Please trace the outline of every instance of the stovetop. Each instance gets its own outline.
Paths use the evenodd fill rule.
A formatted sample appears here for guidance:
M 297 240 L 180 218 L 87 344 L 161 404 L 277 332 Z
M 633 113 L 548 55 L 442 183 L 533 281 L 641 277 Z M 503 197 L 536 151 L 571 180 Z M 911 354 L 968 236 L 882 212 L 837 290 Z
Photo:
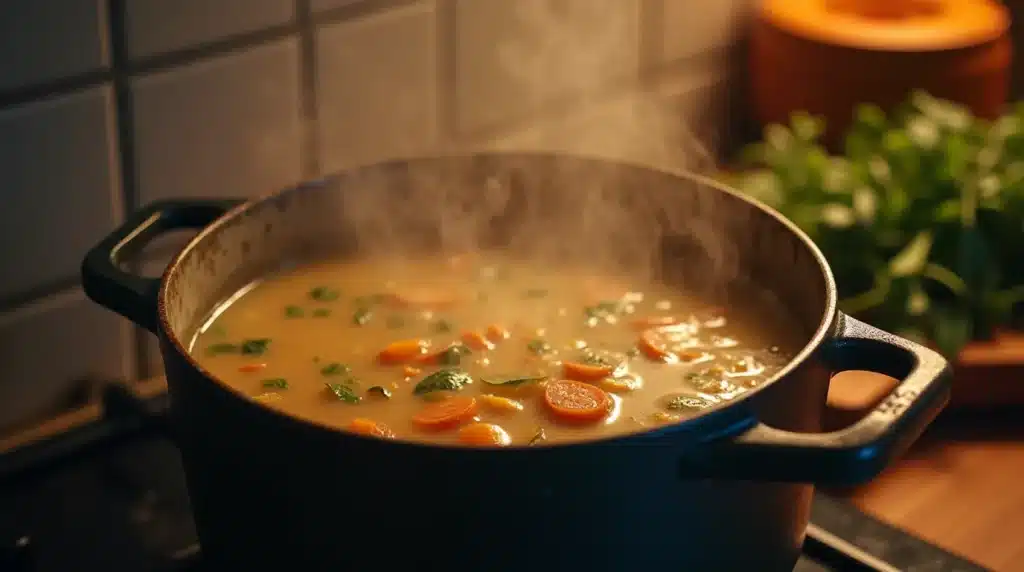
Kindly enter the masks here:
M 0 572 L 211 572 L 203 567 L 178 453 L 165 431 L 166 396 L 143 401 L 124 386 L 112 383 L 104 392 L 104 418 L 48 440 L 0 455 Z M 884 572 L 981 572 L 985 569 L 863 514 L 846 503 L 822 493 L 816 493 L 803 556 L 793 572 L 865 571 Z

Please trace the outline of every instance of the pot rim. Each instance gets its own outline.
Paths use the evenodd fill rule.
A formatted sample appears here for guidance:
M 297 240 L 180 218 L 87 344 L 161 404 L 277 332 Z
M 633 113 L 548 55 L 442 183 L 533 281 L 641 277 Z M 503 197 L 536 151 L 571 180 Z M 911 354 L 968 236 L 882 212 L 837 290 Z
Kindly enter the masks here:
M 655 438 L 669 434 L 698 433 L 697 442 L 737 434 L 755 425 L 759 421 L 749 411 L 749 401 L 764 390 L 785 378 L 805 363 L 833 331 L 837 318 L 838 296 L 834 276 L 824 255 L 807 234 L 773 208 L 710 177 L 683 170 L 649 165 L 636 161 L 604 157 L 592 154 L 554 151 L 474 151 L 470 152 L 447 152 L 362 164 L 254 197 L 232 208 L 200 231 L 175 255 L 162 274 L 157 299 L 157 311 L 159 328 L 177 354 L 218 389 L 264 413 L 301 425 L 306 429 L 390 445 L 465 452 L 500 452 L 549 450 L 583 446 L 608 444 L 635 438 Z M 744 202 L 774 219 L 797 237 L 816 262 L 825 283 L 825 308 L 817 327 L 802 349 L 774 375 L 763 383 L 730 400 L 718 403 L 687 419 L 634 432 L 585 440 L 533 445 L 514 445 L 498 448 L 463 447 L 397 438 L 385 440 L 344 431 L 340 428 L 261 405 L 239 390 L 224 382 L 197 361 L 171 328 L 167 308 L 169 277 L 179 272 L 184 260 L 203 242 L 246 213 L 282 196 L 331 183 L 340 177 L 371 169 L 380 169 L 422 161 L 432 161 L 449 159 L 472 160 L 477 158 L 560 159 L 577 160 L 651 171 L 700 184 Z

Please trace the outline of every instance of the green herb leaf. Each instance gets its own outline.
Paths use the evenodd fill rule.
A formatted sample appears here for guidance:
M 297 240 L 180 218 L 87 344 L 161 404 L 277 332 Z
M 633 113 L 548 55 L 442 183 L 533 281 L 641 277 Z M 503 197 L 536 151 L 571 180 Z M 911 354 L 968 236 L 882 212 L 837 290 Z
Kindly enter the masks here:
M 473 352 L 468 347 L 462 344 L 453 344 L 438 355 L 438 362 L 440 365 L 451 366 L 459 365 L 464 357 L 469 355 Z
M 364 307 L 358 309 L 353 316 L 353 322 L 355 325 L 362 326 L 368 324 L 372 317 L 372 311 L 368 308 Z
M 346 375 L 351 372 L 351 368 L 349 366 L 335 362 L 334 363 L 330 363 L 321 368 L 320 373 L 325 376 L 335 376 Z
M 452 331 L 455 327 L 448 321 L 443 319 L 439 319 L 431 324 L 431 330 L 436 333 L 448 333 Z
M 698 411 L 708 407 L 713 403 L 698 396 L 677 395 L 669 399 L 665 403 L 665 408 L 674 411 Z
M 482 378 L 482 381 L 487 384 L 497 386 L 515 386 L 528 383 L 538 382 L 547 379 L 547 376 L 500 376 L 498 377 Z
M 371 386 L 367 391 L 368 394 L 376 395 L 382 398 L 387 399 L 391 399 L 392 395 L 391 391 L 386 388 L 382 386 Z
M 243 341 L 241 348 L 241 353 L 245 355 L 262 355 L 267 351 L 271 341 L 269 338 L 263 338 L 259 339 L 251 339 Z
M 553 349 L 547 342 L 541 339 L 534 339 L 527 343 L 527 349 L 531 352 L 537 355 L 546 355 L 552 353 Z
M 331 310 L 327 308 L 317 308 L 313 310 L 312 315 L 315 318 L 325 318 L 331 316 Z
M 216 343 L 209 345 L 206 349 L 206 354 L 212 356 L 217 355 L 238 353 L 242 350 L 239 345 L 230 343 Z
M 360 296 L 354 299 L 357 306 L 365 307 L 377 305 L 385 302 L 389 297 L 385 294 L 370 294 L 372 295 Z
M 269 379 L 261 380 L 261 384 L 263 388 L 283 389 L 287 389 L 289 386 L 287 380 L 283 378 L 273 378 Z
M 544 427 L 538 427 L 528 443 L 529 446 L 533 446 L 547 439 L 546 433 Z
M 320 286 L 310 290 L 309 294 L 310 298 L 319 302 L 329 302 L 337 300 L 341 294 L 338 290 L 324 286 Z
M 325 383 L 325 385 L 330 392 L 339 400 L 347 403 L 354 404 L 361 402 L 361 397 L 356 394 L 352 386 L 342 383 Z
M 284 313 L 287 318 L 300 318 L 304 316 L 305 312 L 303 308 L 299 306 L 294 305 L 290 305 L 285 308 Z
M 466 373 L 458 369 L 442 369 L 428 375 L 418 382 L 414 388 L 414 395 L 422 395 L 439 391 L 456 391 L 461 390 L 464 386 L 472 383 L 472 378 Z

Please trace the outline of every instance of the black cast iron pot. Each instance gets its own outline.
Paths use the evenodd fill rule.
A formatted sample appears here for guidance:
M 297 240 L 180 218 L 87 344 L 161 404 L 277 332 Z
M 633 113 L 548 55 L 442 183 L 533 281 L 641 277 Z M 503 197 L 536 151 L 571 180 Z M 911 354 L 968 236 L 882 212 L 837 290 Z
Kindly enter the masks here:
M 777 214 L 706 179 L 595 159 L 559 155 L 498 153 L 398 161 L 358 169 L 248 202 L 213 200 L 164 201 L 141 209 L 87 255 L 83 265 L 83 285 L 89 297 L 158 335 L 172 401 L 171 411 L 205 558 L 221 570 L 426 571 L 466 572 L 602 570 L 790 571 L 799 555 L 814 484 L 852 484 L 872 478 L 917 437 L 948 400 L 949 366 L 938 354 L 838 313 L 834 280 L 823 256 L 804 234 Z M 586 443 L 484 450 L 382 441 L 344 433 L 266 409 L 218 381 L 187 354 L 190 339 L 213 308 L 246 285 L 294 261 L 379 248 L 416 250 L 481 245 L 531 252 L 540 229 L 557 234 L 562 256 L 591 255 L 628 264 L 655 247 L 659 277 L 699 290 L 727 291 L 736 280 L 749 279 L 770 290 L 789 308 L 806 335 L 807 345 L 770 383 L 688 421 L 639 434 Z M 830 372 L 849 369 L 873 370 L 903 380 L 899 387 L 864 419 L 844 430 L 819 434 Z M 173 228 L 204 228 L 157 279 L 142 278 L 120 269 L 124 253 Z M 595 242 L 595 219 L 610 238 Z

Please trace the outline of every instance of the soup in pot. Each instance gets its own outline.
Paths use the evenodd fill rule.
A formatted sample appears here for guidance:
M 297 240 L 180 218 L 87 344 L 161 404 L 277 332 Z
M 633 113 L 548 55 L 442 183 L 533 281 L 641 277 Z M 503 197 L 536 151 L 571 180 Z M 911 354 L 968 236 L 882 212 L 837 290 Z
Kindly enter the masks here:
M 222 382 L 270 408 L 325 425 L 373 436 L 431 443 L 485 446 L 521 445 L 584 440 L 623 434 L 685 419 L 714 404 L 735 398 L 773 376 L 793 355 L 803 340 L 797 327 L 771 299 L 755 289 L 728 296 L 728 306 L 716 305 L 655 281 L 633 282 L 620 276 L 597 274 L 584 267 L 548 266 L 491 254 L 415 260 L 337 260 L 292 269 L 250 286 L 217 310 L 193 341 L 191 352 L 201 365 Z

